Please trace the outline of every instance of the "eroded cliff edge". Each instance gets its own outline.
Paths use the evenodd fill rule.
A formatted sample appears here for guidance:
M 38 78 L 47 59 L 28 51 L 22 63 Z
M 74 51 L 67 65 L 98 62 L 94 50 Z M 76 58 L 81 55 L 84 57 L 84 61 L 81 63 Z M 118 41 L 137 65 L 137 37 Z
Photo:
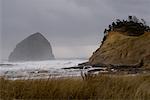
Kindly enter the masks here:
M 143 66 L 141 67 L 150 68 L 150 32 L 145 32 L 142 34 L 137 36 L 133 36 L 127 35 L 129 33 L 117 31 L 110 31 L 107 36 L 105 40 L 101 45 L 93 54 L 90 58 L 88 63 L 91 65 L 99 65 L 103 64 L 110 65 L 108 64 L 117 65 L 132 65 L 139 64 L 137 63 L 143 62 Z

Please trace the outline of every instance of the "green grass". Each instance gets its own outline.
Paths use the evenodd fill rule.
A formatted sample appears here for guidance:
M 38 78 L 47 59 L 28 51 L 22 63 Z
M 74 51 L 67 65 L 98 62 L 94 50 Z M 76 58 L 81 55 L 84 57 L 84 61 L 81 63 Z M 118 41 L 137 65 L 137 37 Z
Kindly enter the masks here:
M 81 78 L 70 78 L 64 79 L 60 78 L 54 79 L 56 78 L 52 78 L 45 80 L 14 80 L 16 81 L 10 80 L 6 80 L 3 78 L 0 79 L 0 98 L 3 99 L 53 99 L 102 99 L 107 100 L 105 99 L 126 100 L 137 100 L 137 99 L 141 100 L 146 100 L 150 99 L 150 75 L 146 75 L 128 76 L 116 76 L 104 75 L 100 75 L 98 76 L 94 76 L 86 78 L 86 80 L 82 80 Z

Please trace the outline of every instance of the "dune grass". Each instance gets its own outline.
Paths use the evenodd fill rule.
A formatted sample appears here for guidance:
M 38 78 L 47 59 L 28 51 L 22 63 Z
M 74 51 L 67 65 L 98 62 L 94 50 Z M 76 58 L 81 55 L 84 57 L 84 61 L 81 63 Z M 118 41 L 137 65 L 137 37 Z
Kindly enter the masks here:
M 0 98 L 5 100 L 6 99 L 56 99 L 102 99 L 107 100 L 105 99 L 126 100 L 137 100 L 137 99 L 141 100 L 146 100 L 150 99 L 150 75 L 146 75 L 128 76 L 117 76 L 103 75 L 99 75 L 97 76 L 89 77 L 84 80 L 80 78 L 65 78 L 67 79 L 59 78 L 51 78 L 46 80 L 42 79 L 36 80 L 7 80 L 3 78 L 0 79 Z

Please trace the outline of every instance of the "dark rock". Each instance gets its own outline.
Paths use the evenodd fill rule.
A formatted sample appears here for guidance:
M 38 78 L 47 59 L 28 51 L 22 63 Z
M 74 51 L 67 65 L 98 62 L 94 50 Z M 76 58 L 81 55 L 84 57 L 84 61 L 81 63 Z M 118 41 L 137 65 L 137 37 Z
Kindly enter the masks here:
M 64 69 L 83 69 L 83 67 L 81 66 L 77 66 L 75 67 L 71 67 L 61 68 Z
M 90 66 L 74 66 L 76 67 L 71 67 L 61 68 L 64 69 L 87 69 L 92 67 Z
M 42 34 L 37 32 L 37 33 L 34 34 L 28 37 L 16 45 L 16 47 L 10 55 L 9 57 L 9 61 L 33 61 L 48 60 L 54 59 L 54 55 L 53 55 L 51 46 L 49 42 Z
M 78 66 L 83 66 L 81 67 L 85 66 L 88 66 L 89 64 L 89 62 L 86 62 L 78 64 Z
M 13 64 L 0 64 L 0 66 L 13 66 Z

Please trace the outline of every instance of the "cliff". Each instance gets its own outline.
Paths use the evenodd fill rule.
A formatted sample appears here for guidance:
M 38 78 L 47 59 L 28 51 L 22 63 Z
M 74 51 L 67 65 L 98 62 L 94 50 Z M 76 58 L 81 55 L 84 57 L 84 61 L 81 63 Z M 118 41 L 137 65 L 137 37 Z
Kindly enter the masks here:
M 104 40 L 101 45 L 93 54 L 90 58 L 88 63 L 91 65 L 109 64 L 116 65 L 131 65 L 136 64 L 142 61 L 143 63 L 143 67 L 148 68 L 146 67 L 150 68 L 150 32 L 144 32 L 144 33 L 137 36 L 129 35 L 127 34 L 129 33 L 118 31 L 110 31 L 105 38 L 105 42 Z
M 9 61 L 33 61 L 48 60 L 54 59 L 54 56 L 52 52 L 52 48 L 48 40 L 40 33 L 37 33 L 33 34 L 22 41 L 16 45 L 15 49 L 13 51 L 9 56 Z

